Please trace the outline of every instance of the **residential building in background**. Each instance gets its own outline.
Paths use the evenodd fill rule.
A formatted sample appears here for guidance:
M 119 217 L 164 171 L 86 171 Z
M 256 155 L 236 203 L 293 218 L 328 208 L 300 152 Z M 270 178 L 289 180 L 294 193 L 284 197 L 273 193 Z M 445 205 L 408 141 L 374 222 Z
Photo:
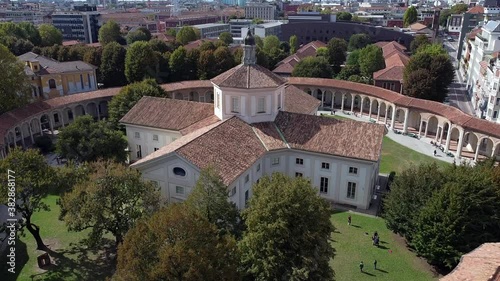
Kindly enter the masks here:
M 59 62 L 32 52 L 29 52 L 17 57 L 25 66 L 25 72 L 32 85 L 33 95 L 33 99 L 47 99 L 72 94 L 97 90 L 96 67 L 82 61 L 77 61 Z
M 277 36 L 278 38 L 282 38 L 281 34 L 282 32 L 281 30 L 282 22 L 267 22 L 269 23 L 258 24 L 251 27 L 249 28 L 253 29 L 253 33 L 258 36 L 262 38 L 269 36 Z M 247 34 L 249 27 L 244 27 L 241 29 L 241 33 L 239 37 L 243 37 Z
M 480 97 L 478 109 L 476 112 L 480 117 L 490 121 L 500 123 L 499 113 L 500 111 L 500 66 L 499 53 L 495 52 L 494 54 L 488 55 L 484 61 L 480 62 L 480 75 L 478 84 L 479 88 L 477 91 L 479 92 L 478 97 Z
M 314 41 L 300 47 L 296 52 L 296 53 L 289 56 L 278 63 L 276 67 L 273 71 L 273 73 L 277 74 L 283 77 L 290 77 L 292 73 L 294 68 L 300 61 L 306 57 L 316 56 L 317 50 L 322 47 L 326 47 L 327 45 L 320 41 Z
M 382 48 L 383 54 L 385 61 L 385 68 L 378 71 L 373 74 L 374 85 L 380 87 L 394 91 L 403 94 L 403 82 L 404 70 L 410 59 L 405 53 L 406 52 L 406 48 L 400 44 L 394 41 L 391 42 L 382 42 L 374 43 L 378 46 Z
M 230 27 L 230 33 L 232 34 L 233 38 L 239 37 L 243 37 L 242 36 L 243 33 L 241 31 L 243 27 L 248 27 L 252 25 L 252 19 L 232 19 L 229 21 Z M 247 33 L 243 34 L 246 35 L 246 34 Z
M 65 40 L 77 40 L 83 43 L 91 44 L 98 42 L 98 35 L 99 25 L 98 23 L 100 14 L 95 6 L 82 5 L 84 6 L 75 6 L 73 11 L 61 12 L 55 12 L 52 16 L 52 24 L 62 32 L 63 38 Z
M 218 38 L 221 33 L 226 32 L 230 32 L 230 25 L 228 24 L 216 23 L 209 23 L 207 24 L 194 25 L 191 27 L 198 29 L 200 32 L 200 38 Z
M 276 19 L 276 6 L 265 3 L 247 3 L 247 4 L 244 8 L 245 13 L 245 17 L 248 19 L 272 20 Z

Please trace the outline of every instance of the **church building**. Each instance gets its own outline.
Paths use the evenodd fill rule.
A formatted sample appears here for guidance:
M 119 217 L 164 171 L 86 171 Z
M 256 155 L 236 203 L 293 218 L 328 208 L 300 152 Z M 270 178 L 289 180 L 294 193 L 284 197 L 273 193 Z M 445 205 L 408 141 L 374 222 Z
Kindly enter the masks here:
M 241 210 L 252 195 L 252 185 L 263 176 L 278 172 L 294 177 L 308 177 L 321 196 L 333 202 L 363 209 L 368 209 L 378 178 L 382 141 L 386 128 L 382 125 L 352 121 L 345 121 L 316 115 L 320 101 L 292 85 L 288 85 L 285 79 L 256 64 L 255 41 L 250 31 L 245 39 L 243 63 L 212 79 L 214 94 L 214 104 L 152 97 L 144 97 L 122 118 L 121 123 L 125 125 L 131 153 L 132 167 L 141 171 L 144 178 L 156 182 L 163 196 L 172 203 L 185 200 L 194 186 L 202 169 L 211 166 L 216 169 L 228 187 L 229 197 Z

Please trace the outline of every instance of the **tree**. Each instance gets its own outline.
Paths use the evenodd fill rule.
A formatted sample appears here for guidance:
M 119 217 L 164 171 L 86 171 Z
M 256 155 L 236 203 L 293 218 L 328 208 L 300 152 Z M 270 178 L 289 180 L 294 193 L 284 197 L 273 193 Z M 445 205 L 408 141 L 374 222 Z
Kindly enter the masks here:
M 462 14 L 466 12 L 469 8 L 468 4 L 462 3 L 457 3 L 451 7 L 451 13 L 454 14 Z
M 120 40 L 121 36 L 120 26 L 115 22 L 111 20 L 105 23 L 99 30 L 98 39 L 102 46 L 104 46 L 109 43 L 113 42 L 117 42 Z
M 416 53 L 419 48 L 424 46 L 427 45 L 431 44 L 430 40 L 428 38 L 425 34 L 415 35 L 414 41 L 413 39 L 410 45 L 410 50 L 412 53 Z
M 233 43 L 233 38 L 231 34 L 232 33 L 226 32 L 224 32 L 219 35 L 219 40 L 223 41 L 224 43 L 228 45 Z
M 4 113 L 13 109 L 26 105 L 31 97 L 31 87 L 24 71 L 24 65 L 4 46 L 0 44 L 0 73 L 3 73 L 0 76 L 0 100 L 2 101 L 0 104 L 0 114 Z
M 229 48 L 227 47 L 220 47 L 215 50 L 214 55 L 216 63 L 216 65 L 215 76 L 224 72 L 230 69 L 236 65 L 234 58 Z
M 12 46 L 11 49 L 14 55 L 18 56 L 31 51 L 33 49 L 34 45 L 29 41 L 25 39 L 17 39 Z
M 323 57 L 328 60 L 329 58 L 329 51 L 327 47 L 321 47 L 316 50 L 316 56 L 319 57 Z
M 439 25 L 444 27 L 448 26 L 447 25 L 448 20 L 451 15 L 451 10 L 447 9 L 440 11 L 439 21 Z
M 199 79 L 198 70 L 198 66 L 201 54 L 202 51 L 201 51 L 197 49 L 190 49 L 190 50 L 186 52 L 184 63 L 181 70 L 182 78 L 181 80 L 194 80 Z M 210 66 L 209 69 L 214 70 L 216 66 Z
M 414 236 L 414 231 L 416 227 L 415 222 L 420 210 L 427 202 L 431 198 L 434 191 L 439 189 L 443 185 L 444 179 L 443 171 L 439 169 L 435 163 L 430 164 L 424 164 L 415 167 L 411 167 L 395 177 L 395 179 L 391 185 L 391 191 L 384 200 L 384 218 L 389 229 L 403 236 L 410 242 Z M 420 192 L 415 192 L 417 190 Z
M 172 51 L 171 46 L 172 48 L 171 44 L 170 46 L 166 44 L 163 40 L 156 38 L 152 38 L 154 39 L 149 40 L 148 44 L 150 45 L 153 50 L 162 54 L 166 52 Z
M 444 49 L 442 45 L 437 43 L 433 43 L 435 44 L 425 44 L 418 49 L 417 48 L 417 52 L 427 53 L 428 54 L 432 56 L 447 55 L 448 55 L 448 52 Z
M 183 80 L 183 78 L 186 74 L 188 70 L 185 67 L 185 66 L 187 59 L 187 53 L 185 48 L 181 46 L 180 46 L 172 53 L 169 59 L 169 66 L 172 73 L 173 79 L 174 81 L 178 81 Z M 193 70 L 192 68 L 190 71 Z
M 381 69 L 385 68 L 385 60 L 383 56 L 383 53 L 381 48 L 375 45 L 369 45 L 362 49 L 361 49 L 358 60 L 360 72 L 362 76 L 372 79 L 373 73 Z
M 354 75 L 360 75 L 359 68 L 357 65 L 345 65 L 336 77 L 336 79 L 345 80 L 349 80 L 350 77 Z
M 282 50 L 279 48 L 277 48 L 273 47 L 270 51 L 269 53 L 265 52 L 263 52 L 267 55 L 268 59 L 268 63 L 269 69 L 273 69 L 279 62 L 287 57 L 287 53 L 286 53 Z
M 280 42 L 277 36 L 273 35 L 272 36 L 268 36 L 264 38 L 263 43 L 263 51 L 270 53 L 272 49 L 277 48 L 275 49 L 279 49 L 280 45 Z
M 417 22 L 418 17 L 418 13 L 417 9 L 414 6 L 410 6 L 405 12 L 403 16 L 403 23 L 404 27 L 407 27 L 412 24 L 416 22 Z
M 21 22 L 17 24 L 19 28 L 23 30 L 25 35 L 25 39 L 29 41 L 35 46 L 39 46 L 41 43 L 41 39 L 40 34 L 38 30 L 33 23 L 29 22 Z
M 140 81 L 147 77 L 152 78 L 156 77 L 157 59 L 150 45 L 146 42 L 142 41 L 139 41 L 132 44 L 128 49 L 126 54 L 125 65 L 125 75 L 129 83 Z
M 235 237 L 241 237 L 242 224 L 239 212 L 235 204 L 228 200 L 228 187 L 223 183 L 222 179 L 215 169 L 209 166 L 209 168 L 202 170 L 194 188 L 186 201 L 187 206 L 192 208 L 208 221 L 216 226 L 219 231 L 219 235 L 231 234 Z
M 289 55 L 287 54 L 290 54 L 290 47 L 289 42 L 283 41 L 281 41 L 279 47 L 280 51 L 281 49 L 285 55 L 285 57 Z
M 105 87 L 109 87 L 122 86 L 126 84 L 127 80 L 124 73 L 125 71 L 125 66 L 126 50 L 121 45 L 116 42 L 111 42 L 104 46 L 102 56 L 102 61 L 100 66 L 101 78 L 103 83 Z
M 249 207 L 243 211 L 243 215 L 247 229 L 239 245 L 241 252 L 241 260 L 242 270 L 249 280 L 333 280 L 333 271 L 329 265 L 334 252 L 330 244 L 330 238 L 334 228 L 330 220 L 332 211 L 328 203 L 318 195 L 317 189 L 305 178 L 291 178 L 275 172 L 271 177 L 267 176 L 260 178 L 259 182 L 253 186 L 253 195 L 249 202 Z
M 151 35 L 148 36 L 144 31 L 140 30 L 135 30 L 137 31 L 132 31 L 127 34 L 126 40 L 128 45 L 130 45 L 138 41 L 149 41 Z
M 352 14 L 348 12 L 340 12 L 338 13 L 337 14 L 337 19 L 340 20 L 347 21 L 351 21 L 352 19 Z
M 328 61 L 323 57 L 306 57 L 297 64 L 294 68 L 292 72 L 292 77 L 302 77 L 323 78 L 332 78 L 333 74 L 332 69 L 328 63 Z
M 139 171 L 130 169 L 122 164 L 106 161 L 90 163 L 91 173 L 86 181 L 76 184 L 74 188 L 63 196 L 61 201 L 62 217 L 70 231 L 82 231 L 90 228 L 88 239 L 89 245 L 97 245 L 105 233 L 111 233 L 115 238 L 116 245 L 121 244 L 126 233 L 140 219 L 151 214 L 160 207 L 160 194 L 153 182 L 144 182 Z
M 328 43 L 327 48 L 328 46 L 329 52 L 329 62 L 332 67 L 332 69 L 335 76 L 341 69 L 341 65 L 345 63 L 346 57 L 347 47 L 347 43 L 344 39 L 336 38 L 332 38 Z
M 203 41 L 199 48 L 198 47 L 199 52 L 208 51 L 208 50 L 213 51 L 217 48 L 213 42 L 209 41 L 204 41 L 203 39 Z
M 433 100 L 436 96 L 437 93 L 435 92 L 433 87 L 434 85 L 434 79 L 428 71 L 429 70 L 423 69 L 418 69 L 410 73 L 405 83 L 412 86 L 404 87 L 404 91 L 405 95 L 421 99 Z
M 289 39 L 290 50 L 290 54 L 292 54 L 296 53 L 299 47 L 298 38 L 296 35 L 292 35 Z
M 109 120 L 113 125 L 117 126 L 120 119 L 144 96 L 165 97 L 167 93 L 152 79 L 148 79 L 141 82 L 136 82 L 128 85 L 122 88 L 118 94 L 114 96 L 109 104 Z
M 198 62 L 198 76 L 200 80 L 205 80 L 210 79 L 214 77 L 216 72 L 216 63 L 213 51 L 209 50 L 200 53 L 200 56 Z
M 177 32 L 176 37 L 176 42 L 177 42 L 182 45 L 185 45 L 190 42 L 193 41 L 197 40 L 197 36 L 195 31 L 193 27 L 188 26 L 184 26 Z
M 24 229 L 24 227 L 32 234 L 36 242 L 38 250 L 48 250 L 40 235 L 40 226 L 36 225 L 32 220 L 32 215 L 38 211 L 49 211 L 49 206 L 44 203 L 42 199 L 47 196 L 53 184 L 53 177 L 54 171 L 47 163 L 44 157 L 36 150 L 29 149 L 25 151 L 18 149 L 13 149 L 6 158 L 0 161 L 0 173 L 1 177 L 0 184 L 0 202 L 8 206 L 9 216 L 21 215 L 22 219 L 18 220 L 16 229 Z M 11 196 L 16 198 L 15 202 L 10 201 L 7 196 Z
M 175 28 L 172 28 L 168 29 L 165 33 L 166 35 L 176 37 L 177 33 L 177 30 Z
M 241 280 L 237 271 L 238 265 L 238 252 L 234 238 L 227 236 L 220 236 L 215 226 L 209 223 L 203 216 L 182 204 L 173 204 L 152 215 L 152 217 L 140 221 L 126 234 L 123 244 L 119 247 L 117 269 L 113 279 L 118 281 L 125 280 L 137 281 L 144 280 L 173 280 L 194 281 L 198 280 L 217 281 L 226 281 Z
M 357 49 L 359 50 L 355 50 L 351 52 L 350 52 L 347 58 L 346 65 L 355 65 L 359 67 L 359 58 L 361 51 L 361 49 Z
M 256 47 L 260 48 L 262 49 L 264 45 L 263 41 L 261 37 L 257 35 L 254 35 L 255 43 Z
M 361 49 L 367 46 L 371 41 L 371 39 L 369 35 L 364 33 L 360 33 L 358 34 L 354 34 L 350 37 L 349 41 L 348 48 L 349 51 L 353 51 L 359 49 Z
M 127 142 L 121 131 L 114 130 L 106 121 L 94 121 L 92 116 L 88 115 L 76 117 L 75 121 L 60 131 L 56 145 L 57 153 L 68 159 L 75 160 L 81 162 L 95 161 L 98 159 L 111 159 L 119 162 L 123 162 L 127 159 L 127 154 L 125 150 L 127 146 Z
M 61 31 L 53 26 L 49 24 L 41 24 L 38 29 L 41 39 L 41 45 L 44 46 L 51 46 L 56 44 L 61 45 L 62 43 L 63 37 Z

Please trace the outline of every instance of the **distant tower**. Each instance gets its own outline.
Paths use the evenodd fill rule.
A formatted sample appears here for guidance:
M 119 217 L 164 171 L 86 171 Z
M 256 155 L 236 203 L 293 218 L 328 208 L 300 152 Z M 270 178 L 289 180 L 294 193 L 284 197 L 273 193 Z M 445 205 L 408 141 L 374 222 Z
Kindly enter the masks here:
M 255 39 L 253 35 L 252 34 L 250 29 L 248 29 L 247 35 L 244 40 L 243 51 L 244 49 L 243 58 L 243 64 L 246 65 L 251 65 L 256 64 L 256 52 Z
M 437 37 L 439 30 L 439 22 L 441 7 L 442 5 L 440 1 L 438 0 L 436 0 L 434 3 L 434 12 L 432 24 L 432 29 L 434 33 L 433 36 L 434 41 Z
M 180 10 L 179 5 L 179 1 L 177 0 L 171 0 L 171 4 L 172 4 L 170 11 L 170 17 L 175 17 L 179 15 Z

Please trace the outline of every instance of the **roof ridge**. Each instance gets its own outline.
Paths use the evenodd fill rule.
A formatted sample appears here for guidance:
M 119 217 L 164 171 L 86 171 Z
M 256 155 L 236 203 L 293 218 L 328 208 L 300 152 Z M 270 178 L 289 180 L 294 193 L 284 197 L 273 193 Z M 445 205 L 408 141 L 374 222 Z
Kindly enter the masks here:
M 251 126 L 252 130 L 262 144 L 266 150 L 267 151 L 269 151 L 269 149 L 266 145 L 262 139 L 258 134 L 256 131 L 255 127 L 253 126 Z
M 280 136 L 282 140 L 286 145 L 288 149 L 290 149 L 290 145 L 289 144 L 285 138 L 283 134 L 279 128 L 276 124 L 275 122 L 272 122 L 277 131 Z

